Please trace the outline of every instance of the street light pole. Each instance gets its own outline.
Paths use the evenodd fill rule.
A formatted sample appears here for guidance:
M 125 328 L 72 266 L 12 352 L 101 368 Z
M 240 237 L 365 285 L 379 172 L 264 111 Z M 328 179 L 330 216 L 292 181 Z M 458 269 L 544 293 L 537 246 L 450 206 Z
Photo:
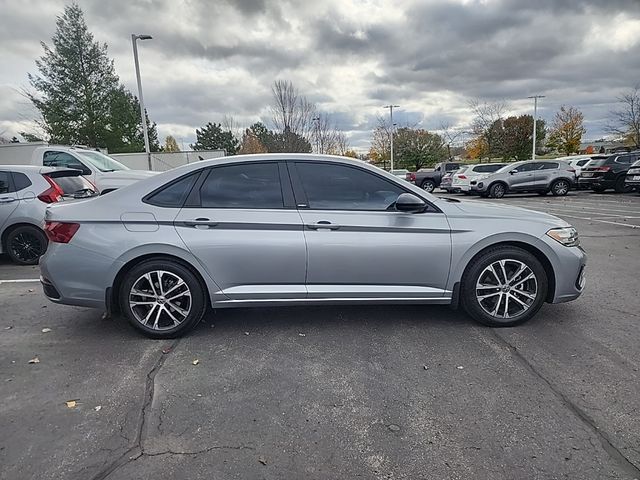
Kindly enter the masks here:
M 312 118 L 312 120 L 315 124 L 315 131 L 316 149 L 318 154 L 319 154 L 323 152 L 320 152 L 320 147 L 319 128 L 320 117 L 316 116 Z
M 533 98 L 534 100 L 534 105 L 533 128 L 533 137 L 532 156 L 532 160 L 535 160 L 536 156 L 536 146 L 537 124 L 537 102 L 539 98 L 546 98 L 543 94 L 526 97 L 530 99 Z
M 147 155 L 148 165 L 149 170 L 152 170 L 152 164 L 151 162 L 150 147 L 147 126 L 141 81 L 138 57 L 137 44 L 137 40 L 149 40 L 153 37 L 149 35 L 140 35 L 132 34 L 131 36 L 133 49 L 134 61 L 137 81 L 139 102 L 141 114 L 142 125 L 145 147 L 145 151 Z
M 389 108 L 390 114 L 391 129 L 390 142 L 390 171 L 394 170 L 394 134 L 393 111 L 394 108 L 399 108 L 399 105 L 387 105 L 382 108 Z

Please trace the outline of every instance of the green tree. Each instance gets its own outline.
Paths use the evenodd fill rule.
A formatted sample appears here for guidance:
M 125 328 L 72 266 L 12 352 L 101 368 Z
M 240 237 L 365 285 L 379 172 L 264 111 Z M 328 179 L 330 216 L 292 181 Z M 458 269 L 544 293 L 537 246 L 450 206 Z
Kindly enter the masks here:
M 181 150 L 180 149 L 176 140 L 173 136 L 170 135 L 165 138 L 165 142 L 164 151 L 169 152 L 178 152 Z
M 113 92 L 110 101 L 110 108 L 108 117 L 109 121 L 105 145 L 111 153 L 127 153 L 144 151 L 144 137 L 141 123 L 140 108 L 139 101 L 132 93 L 121 85 L 117 90 Z M 151 122 L 145 112 L 151 152 L 155 152 L 160 150 L 156 124 Z
M 209 122 L 201 129 L 196 129 L 196 143 L 191 145 L 192 150 L 207 150 L 224 149 L 228 155 L 233 155 L 238 151 L 239 145 L 238 139 L 236 139 L 231 131 L 223 131 L 221 124 L 218 124 Z
M 568 155 L 579 152 L 582 136 L 586 131 L 583 124 L 583 114 L 576 108 L 571 106 L 567 107 L 563 105 L 556 114 L 553 122 L 548 145 L 553 148 Z
M 502 124 L 504 138 L 502 155 L 505 160 L 515 159 L 516 160 L 523 160 L 530 159 L 532 155 L 533 116 L 529 115 L 521 115 L 517 117 L 513 116 L 505 119 Z M 538 151 L 544 143 L 546 133 L 546 129 L 544 120 L 538 120 L 536 123 L 536 151 Z
M 394 151 L 398 161 L 398 166 L 414 171 L 416 171 L 426 166 L 431 165 L 446 158 L 447 154 L 443 138 L 439 135 L 423 129 L 415 129 L 404 127 L 397 130 L 394 137 Z

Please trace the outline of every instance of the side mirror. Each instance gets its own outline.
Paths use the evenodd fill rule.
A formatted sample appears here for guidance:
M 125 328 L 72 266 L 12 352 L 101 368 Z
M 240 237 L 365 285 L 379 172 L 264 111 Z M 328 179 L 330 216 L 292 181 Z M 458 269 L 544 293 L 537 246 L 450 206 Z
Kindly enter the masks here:
M 512 175 L 519 172 L 518 171 L 517 169 L 516 169 L 514 169 L 509 172 L 511 175 Z
M 398 197 L 395 203 L 395 207 L 397 211 L 408 212 L 413 212 L 415 213 L 424 211 L 427 205 L 426 205 L 425 201 L 415 195 L 408 193 L 401 193 Z
M 82 175 L 91 175 L 92 172 L 85 166 L 81 163 L 77 162 L 79 163 L 68 163 L 67 168 L 78 170 L 82 171 Z

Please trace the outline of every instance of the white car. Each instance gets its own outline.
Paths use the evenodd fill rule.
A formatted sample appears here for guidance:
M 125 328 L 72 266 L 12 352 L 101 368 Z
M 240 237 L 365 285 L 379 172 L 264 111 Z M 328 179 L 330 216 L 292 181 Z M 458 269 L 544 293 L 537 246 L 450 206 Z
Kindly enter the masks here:
M 563 161 L 568 164 L 576 170 L 576 177 L 579 177 L 581 172 L 582 167 L 583 167 L 592 159 L 593 155 L 575 155 L 573 156 L 561 157 L 554 159 Z
M 391 174 L 395 176 L 404 180 L 406 180 L 409 173 L 409 170 L 405 169 L 395 169 L 390 171 Z
M 466 194 L 470 194 L 470 182 L 477 179 L 481 175 L 495 172 L 507 164 L 501 163 L 488 163 L 484 164 L 465 165 L 452 174 L 452 182 L 451 187 L 460 191 Z

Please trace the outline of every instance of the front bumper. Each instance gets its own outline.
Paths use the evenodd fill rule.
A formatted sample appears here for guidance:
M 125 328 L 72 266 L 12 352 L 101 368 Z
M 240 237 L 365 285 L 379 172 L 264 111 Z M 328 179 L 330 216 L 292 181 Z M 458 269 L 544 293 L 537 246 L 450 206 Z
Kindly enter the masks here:
M 555 282 L 555 292 L 551 303 L 562 303 L 571 301 L 576 299 L 583 293 L 586 283 L 586 274 L 587 256 L 582 247 L 565 247 L 559 244 L 550 238 L 544 238 L 542 239 L 552 247 L 555 258 L 549 258 L 554 270 Z

